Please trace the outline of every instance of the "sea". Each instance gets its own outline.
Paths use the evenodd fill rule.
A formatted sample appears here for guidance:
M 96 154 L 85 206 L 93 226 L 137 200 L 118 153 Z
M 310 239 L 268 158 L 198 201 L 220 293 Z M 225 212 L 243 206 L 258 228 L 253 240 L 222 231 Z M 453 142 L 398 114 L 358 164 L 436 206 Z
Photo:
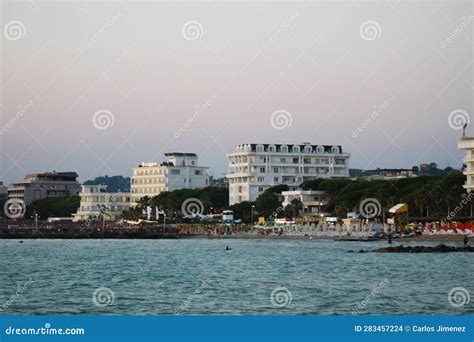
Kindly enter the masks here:
M 0 315 L 464 315 L 473 314 L 474 274 L 473 253 L 436 253 L 418 254 L 372 253 L 373 249 L 386 246 L 387 242 L 367 242 L 316 240 L 250 239 L 111 240 L 0 240 Z M 435 245 L 435 243 L 403 242 L 404 245 Z

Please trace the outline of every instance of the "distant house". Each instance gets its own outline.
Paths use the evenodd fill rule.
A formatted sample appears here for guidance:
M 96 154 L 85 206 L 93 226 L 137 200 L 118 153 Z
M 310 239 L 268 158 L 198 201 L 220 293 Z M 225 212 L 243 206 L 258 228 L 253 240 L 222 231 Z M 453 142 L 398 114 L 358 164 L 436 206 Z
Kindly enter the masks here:
M 369 180 L 391 180 L 416 177 L 418 176 L 410 169 L 377 169 L 373 170 L 366 170 L 362 171 L 358 178 L 358 179 Z

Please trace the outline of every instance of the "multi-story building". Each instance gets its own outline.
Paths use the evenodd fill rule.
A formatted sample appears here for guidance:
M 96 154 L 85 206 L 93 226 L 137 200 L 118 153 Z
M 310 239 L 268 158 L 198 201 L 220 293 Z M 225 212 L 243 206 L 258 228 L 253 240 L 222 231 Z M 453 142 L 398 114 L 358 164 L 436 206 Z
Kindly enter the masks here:
M 101 217 L 107 221 L 115 221 L 122 213 L 122 212 L 130 207 L 130 194 L 118 192 L 116 193 L 107 192 L 107 185 L 82 185 L 81 190 L 79 194 L 80 198 L 80 206 L 75 214 L 73 214 L 73 221 L 84 221 L 94 219 Z
M 328 194 L 323 191 L 307 190 L 303 190 L 299 190 L 289 191 L 282 191 L 283 201 L 282 205 L 285 206 L 290 205 L 292 201 L 296 199 L 300 201 L 302 205 L 302 209 L 299 214 L 308 215 L 319 215 L 323 213 L 325 208 L 330 202 L 330 198 Z
M 14 183 L 8 187 L 8 199 L 19 199 L 24 201 L 26 206 L 35 200 L 53 197 L 58 197 L 75 195 L 79 192 L 80 185 L 77 181 L 78 176 L 76 172 L 60 172 L 52 171 L 52 172 L 32 174 L 28 174 L 22 182 Z
M 7 198 L 8 192 L 8 188 L 4 185 L 2 181 L 0 181 L 0 200 L 5 200 Z
M 180 153 L 174 152 L 165 154 L 167 161 L 160 164 L 156 163 L 142 163 L 137 167 L 133 168 L 131 182 L 131 199 L 132 203 L 136 203 L 141 198 L 145 196 L 153 197 L 164 191 L 171 191 L 186 188 L 200 188 L 209 186 L 208 167 L 198 165 L 198 156 L 194 153 Z
M 466 166 L 464 171 L 464 175 L 466 175 L 467 179 L 463 187 L 469 192 L 473 191 L 474 187 L 474 137 L 465 136 L 458 142 L 458 148 L 466 151 L 466 155 L 463 160 Z
M 229 162 L 229 172 L 226 176 L 229 180 L 229 201 L 230 205 L 244 201 L 254 201 L 262 193 L 270 187 L 281 184 L 287 184 L 290 190 L 297 190 L 302 182 L 316 178 L 349 178 L 349 154 L 342 151 L 341 146 L 314 145 L 308 143 L 301 144 L 248 144 L 238 145 L 235 152 L 227 155 Z

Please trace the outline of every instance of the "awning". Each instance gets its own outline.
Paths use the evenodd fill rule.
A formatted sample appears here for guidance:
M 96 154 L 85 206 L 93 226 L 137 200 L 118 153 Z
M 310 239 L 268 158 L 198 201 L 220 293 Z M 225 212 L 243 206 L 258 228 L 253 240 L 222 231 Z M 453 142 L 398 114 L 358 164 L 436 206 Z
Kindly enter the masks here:
M 395 214 L 399 214 L 408 212 L 408 205 L 404 203 L 400 203 L 390 209 L 389 210 L 390 213 Z

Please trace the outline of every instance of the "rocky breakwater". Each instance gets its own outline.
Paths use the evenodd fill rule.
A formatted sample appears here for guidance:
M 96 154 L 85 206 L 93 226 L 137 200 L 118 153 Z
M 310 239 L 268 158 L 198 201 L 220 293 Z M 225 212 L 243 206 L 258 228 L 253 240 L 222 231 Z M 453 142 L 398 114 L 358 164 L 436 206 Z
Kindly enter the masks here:
M 372 251 L 374 252 L 381 253 L 441 253 L 462 252 L 474 252 L 474 247 L 470 246 L 459 246 L 457 247 L 453 246 L 449 246 L 442 244 L 435 246 L 406 246 L 406 247 L 402 245 L 398 246 L 388 247 L 379 248 Z

